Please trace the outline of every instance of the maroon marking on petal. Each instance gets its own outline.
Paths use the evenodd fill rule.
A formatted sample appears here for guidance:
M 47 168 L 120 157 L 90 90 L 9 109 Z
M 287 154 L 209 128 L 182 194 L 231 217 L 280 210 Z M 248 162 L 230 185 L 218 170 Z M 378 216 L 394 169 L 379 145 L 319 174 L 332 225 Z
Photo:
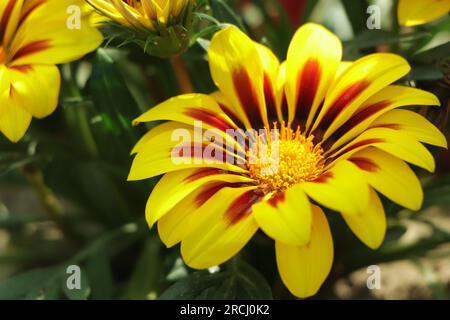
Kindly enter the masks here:
M 235 123 L 238 128 L 245 128 L 244 124 L 241 121 L 233 111 L 226 106 L 222 104 L 219 103 L 219 105 L 223 112 Z
M 215 194 L 227 185 L 226 183 L 214 183 L 216 184 L 211 184 L 205 187 L 203 191 L 202 191 L 196 196 L 195 201 L 196 206 L 199 207 L 201 206 L 207 201 Z
M 319 177 L 312 181 L 312 182 L 319 183 L 325 183 L 329 180 L 333 178 L 333 173 L 329 171 L 320 175 Z
M 7 26 L 14 8 L 16 4 L 17 0 L 9 0 L 9 1 L 4 10 L 3 15 L 1 18 L 0 23 L 0 44 L 4 43 L 3 42 L 6 31 Z M 1 0 L 4 1 L 6 0 Z
M 27 73 L 33 70 L 33 69 L 32 65 L 22 65 L 18 66 L 13 66 L 9 68 L 17 71 L 18 71 L 22 73 Z
M 273 88 L 269 75 L 265 73 L 264 76 L 264 93 L 269 123 L 271 122 L 271 120 L 275 121 L 278 119 L 276 107 L 276 100 L 274 95 Z
M 257 96 L 256 89 L 253 84 L 250 76 L 244 68 L 240 68 L 233 71 L 233 78 L 234 88 L 237 94 L 243 108 L 251 124 L 254 129 L 264 128 L 264 124 L 262 119 L 261 114 L 259 103 Z
M 300 122 L 306 122 L 309 115 L 319 86 L 322 73 L 321 66 L 318 60 L 313 58 L 308 59 L 303 67 L 303 68 L 298 75 L 298 85 L 297 92 L 298 96 L 297 101 L 296 114 L 295 118 Z
M 22 15 L 20 19 L 19 25 L 21 25 L 31 14 L 34 11 L 41 5 L 47 1 L 45 0 L 39 0 L 41 1 L 36 1 L 33 6 L 30 7 L 27 11 L 22 13 Z
M 224 132 L 228 129 L 230 129 L 234 127 L 233 125 L 218 115 L 208 110 L 200 108 L 188 108 L 188 110 L 184 111 L 184 115 L 185 114 L 195 119 L 203 122 L 207 124 Z
M 216 155 L 216 148 L 212 149 L 210 153 L 204 153 L 205 149 L 211 144 L 205 144 L 193 143 L 192 144 L 188 144 L 184 146 L 180 146 L 178 145 L 170 150 L 170 152 L 173 157 L 198 159 L 199 157 L 203 160 L 207 160 L 216 161 L 220 163 L 225 163 L 229 160 L 232 163 L 237 163 L 237 154 L 228 154 L 226 149 L 220 149 L 220 152 L 222 152 L 222 155 Z M 185 150 L 189 150 L 189 153 L 184 154 Z M 222 147 L 222 145 L 217 142 L 218 147 Z M 229 159 L 232 155 L 233 159 Z M 210 143 L 213 144 L 215 143 L 213 142 Z
M 349 160 L 359 167 L 362 170 L 369 172 L 376 172 L 379 168 L 377 164 L 370 159 L 362 157 L 353 157 L 349 159 Z
M 370 85 L 369 81 L 361 80 L 354 83 L 345 89 L 341 95 L 336 99 L 327 112 L 322 120 L 321 125 L 322 128 L 326 128 L 330 126 L 333 121 L 338 117 L 338 115 L 344 111 L 352 101 L 356 99 L 362 92 L 364 90 Z
M 280 192 L 282 193 L 278 193 L 271 197 L 267 202 L 268 204 L 274 208 L 276 208 L 278 207 L 278 203 L 282 203 L 285 202 L 286 198 L 286 196 L 285 192 Z
M 399 124 L 393 123 L 389 123 L 391 124 L 385 123 L 387 124 L 378 124 L 370 127 L 373 128 L 386 128 L 390 129 L 399 130 L 401 129 L 401 125 Z
M 262 198 L 258 195 L 253 191 L 255 190 L 251 190 L 246 192 L 235 200 L 230 206 L 226 212 L 225 211 L 224 217 L 229 223 L 231 225 L 235 224 L 247 216 L 252 212 L 251 208 L 253 204 L 257 202 Z
M 34 54 L 47 49 L 51 47 L 50 42 L 50 40 L 38 40 L 40 41 L 35 41 L 28 44 L 19 49 L 16 53 L 13 58 L 13 60 L 16 60 L 23 57 Z
M 226 172 L 224 171 L 219 169 L 213 168 L 203 168 L 196 170 L 194 173 L 184 179 L 184 182 L 193 182 L 202 178 L 212 175 L 216 175 L 221 174 Z
M 281 113 L 285 121 L 288 121 L 289 115 L 289 110 L 286 95 L 283 88 L 283 91 L 281 105 Z
M 335 131 L 329 139 L 336 141 L 343 136 L 349 131 L 354 128 L 359 124 L 373 115 L 389 106 L 392 102 L 388 100 L 384 100 L 369 106 L 363 110 L 356 113 L 342 125 L 339 129 Z
M 341 151 L 334 157 L 333 156 L 334 159 L 338 158 L 343 155 L 351 151 L 363 146 L 372 144 L 377 143 L 385 142 L 385 140 L 380 138 L 371 138 L 373 139 L 368 139 L 362 140 L 356 143 L 352 144 Z

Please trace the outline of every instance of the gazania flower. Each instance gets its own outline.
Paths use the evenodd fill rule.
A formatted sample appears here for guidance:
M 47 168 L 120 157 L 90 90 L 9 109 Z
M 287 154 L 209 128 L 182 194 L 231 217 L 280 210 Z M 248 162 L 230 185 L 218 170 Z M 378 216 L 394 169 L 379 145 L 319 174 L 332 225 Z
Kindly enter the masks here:
M 399 0 L 398 14 L 398 18 L 400 25 L 409 26 L 414 26 L 427 23 L 438 19 L 449 13 L 450 9 L 450 0 Z
M 144 48 L 146 52 L 159 57 L 167 57 L 183 52 L 189 44 L 189 34 L 192 17 L 192 8 L 195 2 L 194 0 L 85 0 L 102 15 L 108 18 L 119 30 L 118 34 L 126 41 L 132 41 Z
M 297 31 L 290 45 L 286 62 L 281 63 L 269 49 L 253 41 L 235 27 L 229 27 L 215 34 L 209 48 L 209 61 L 212 77 L 219 90 L 211 95 L 191 94 L 175 97 L 151 109 L 137 119 L 136 123 L 160 120 L 170 120 L 150 130 L 134 148 L 135 157 L 128 180 L 139 180 L 165 174 L 154 188 L 147 203 L 146 218 L 151 228 L 156 221 L 161 239 L 169 248 L 181 242 L 181 253 L 186 264 L 195 269 L 203 269 L 223 263 L 239 252 L 260 228 L 275 241 L 277 265 L 282 279 L 289 290 L 299 298 L 316 294 L 330 271 L 333 259 L 333 244 L 329 226 L 322 208 L 328 208 L 341 214 L 354 234 L 369 247 L 375 249 L 382 243 L 386 229 L 386 218 L 378 193 L 407 208 L 417 211 L 421 206 L 423 195 L 418 179 L 405 161 L 430 171 L 435 169 L 434 159 L 422 143 L 446 147 L 446 139 L 433 125 L 420 115 L 398 107 L 413 105 L 439 105 L 435 95 L 417 89 L 392 84 L 411 70 L 406 60 L 394 54 L 381 53 L 369 55 L 351 63 L 342 62 L 342 47 L 338 38 L 317 24 L 306 24 Z M 272 148 L 270 131 L 277 132 L 278 145 Z M 249 132 L 245 146 L 237 142 L 245 130 Z M 268 150 L 268 162 L 258 155 L 258 150 Z M 178 138 L 187 134 L 194 138 L 180 142 Z M 223 148 L 219 138 L 228 143 Z M 211 131 L 217 133 L 213 140 Z
M 68 8 L 82 8 L 84 2 L 80 0 L 2 0 L 0 4 L 0 130 L 9 140 L 16 142 L 22 138 L 30 124 L 32 117 L 42 118 L 52 114 L 57 105 L 60 83 L 60 76 L 59 71 L 55 64 L 66 63 L 80 58 L 87 53 L 97 48 L 102 43 L 102 36 L 97 30 L 89 25 L 89 16 L 82 12 L 75 10 L 72 18 L 68 12 Z M 72 20 L 80 18 L 80 22 Z

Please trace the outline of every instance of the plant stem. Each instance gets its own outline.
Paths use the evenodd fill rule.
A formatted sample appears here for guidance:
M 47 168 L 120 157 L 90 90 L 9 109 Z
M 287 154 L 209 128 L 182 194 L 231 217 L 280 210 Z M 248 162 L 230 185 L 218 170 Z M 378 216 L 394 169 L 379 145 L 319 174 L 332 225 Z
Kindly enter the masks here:
M 64 212 L 62 206 L 53 192 L 46 185 L 44 179 L 43 174 L 40 168 L 33 164 L 30 164 L 23 167 L 23 174 L 45 208 L 47 213 L 49 217 L 58 227 L 62 231 L 69 241 L 73 242 L 75 245 L 78 241 L 78 238 L 76 234 L 70 226 L 66 222 L 64 219 Z
M 182 55 L 173 55 L 170 59 L 171 64 L 175 74 L 180 89 L 182 93 L 192 93 L 194 92 L 193 88 L 186 65 L 181 56 Z

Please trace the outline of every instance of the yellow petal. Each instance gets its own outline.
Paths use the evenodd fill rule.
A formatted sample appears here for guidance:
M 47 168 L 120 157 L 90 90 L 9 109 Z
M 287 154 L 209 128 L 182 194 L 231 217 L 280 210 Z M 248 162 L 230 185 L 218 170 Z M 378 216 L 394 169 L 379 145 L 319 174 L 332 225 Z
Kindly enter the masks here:
M 207 201 L 196 213 L 195 219 L 190 219 L 190 225 L 189 232 L 183 239 L 181 243 L 181 252 L 183 259 L 188 266 L 197 269 L 205 269 L 223 263 L 240 251 L 251 238 L 257 230 L 258 226 L 251 213 L 251 207 L 259 198 L 253 191 L 256 187 L 248 187 L 244 188 L 223 188 Z M 227 202 L 222 200 L 227 198 Z
M 220 90 L 229 100 L 235 113 L 248 129 L 252 128 L 257 129 L 262 128 L 268 124 L 266 108 L 264 98 L 264 76 L 263 65 L 259 55 L 256 43 L 236 27 L 230 26 L 216 33 L 211 41 L 208 52 L 211 75 L 215 83 Z
M 389 128 L 375 127 L 377 128 L 370 128 L 364 132 L 350 143 L 339 150 L 329 159 L 342 159 L 347 158 L 356 152 L 369 146 L 373 146 L 385 151 L 403 160 L 432 172 L 434 171 L 435 167 L 434 159 L 431 153 L 419 142 L 407 134 L 401 131 Z
M 58 68 L 52 65 L 33 65 L 31 66 L 22 66 L 9 69 L 11 83 L 15 91 L 15 96 L 17 103 L 29 113 L 35 117 L 39 118 L 43 118 L 53 113 L 57 106 L 60 86 L 60 76 Z
M 423 193 L 421 185 L 417 177 L 408 165 L 398 158 L 381 150 L 370 147 L 357 152 L 348 159 L 359 167 L 365 176 L 371 186 L 391 200 L 403 206 L 412 210 L 417 210 L 421 207 L 423 199 Z
M 342 46 L 340 40 L 332 33 L 320 25 L 313 23 L 307 23 L 297 30 L 293 38 L 289 47 L 287 56 L 286 77 L 286 92 L 289 110 L 289 123 L 296 119 L 307 121 L 307 128 L 311 123 L 316 111 L 323 100 L 334 78 L 342 57 Z
M 405 59 L 397 55 L 388 53 L 376 53 L 364 57 L 351 64 L 335 81 L 329 89 L 323 106 L 317 120 L 314 125 L 313 129 L 320 129 L 325 131 L 323 139 L 326 140 L 332 133 L 349 119 L 353 114 L 366 100 L 379 91 L 390 84 L 399 79 L 409 72 L 410 67 Z
M 24 110 L 17 99 L 17 94 L 12 87 L 10 91 L 3 92 L 0 96 L 0 131 L 12 142 L 17 142 L 23 137 L 27 130 L 30 124 L 32 117 L 26 110 Z
M 165 214 L 175 206 L 179 202 L 195 190 L 207 183 L 217 182 L 222 184 L 231 183 L 246 183 L 254 181 L 244 176 L 233 174 L 227 174 L 227 172 L 213 168 L 200 168 L 198 169 L 187 169 L 168 173 L 162 177 L 153 190 L 148 200 L 146 210 L 146 219 L 150 227 Z
M 0 4 L 0 46 L 9 44 L 15 32 L 20 20 L 21 12 L 24 0 L 3 0 Z
M 367 209 L 357 215 L 348 214 L 342 213 L 342 215 L 347 224 L 356 236 L 365 244 L 372 249 L 377 249 L 382 243 L 385 237 L 387 225 L 386 218 L 383 206 L 378 196 L 372 188 L 370 194 L 370 200 Z
M 446 15 L 450 10 L 450 0 L 399 0 L 398 14 L 398 18 L 400 25 L 409 26 L 413 26 L 422 24 L 436 20 Z
M 358 135 L 368 128 L 373 121 L 383 114 L 391 110 L 399 107 L 412 105 L 429 106 L 439 106 L 440 102 L 436 96 L 426 91 L 410 87 L 391 85 L 381 90 L 370 98 L 341 126 L 331 135 L 330 140 L 335 141 L 329 151 L 334 150 Z
M 268 235 L 277 241 L 293 245 L 304 245 L 310 240 L 311 226 L 311 205 L 309 201 L 301 187 L 297 185 L 290 188 L 285 192 L 276 195 L 266 201 L 257 204 L 253 206 L 253 210 L 255 219 L 263 231 Z
M 409 110 L 393 110 L 384 114 L 378 118 L 372 123 L 371 127 L 386 127 L 401 131 L 412 137 L 418 141 L 429 144 L 445 148 L 447 148 L 447 140 L 443 133 L 429 121 L 425 118 L 417 113 Z
M 313 218 L 310 242 L 306 245 L 302 246 L 295 246 L 276 241 L 276 256 L 279 273 L 283 282 L 292 294 L 301 298 L 305 298 L 316 294 L 327 277 L 331 269 L 333 261 L 333 242 L 329 226 L 326 217 L 319 207 L 313 205 Z
M 356 214 L 364 210 L 367 205 L 369 197 L 369 188 L 365 178 L 356 165 L 345 160 L 339 160 L 331 169 L 324 173 L 315 181 L 303 183 L 302 186 L 307 195 L 320 204 L 326 207 L 339 212 L 347 212 L 352 214 Z

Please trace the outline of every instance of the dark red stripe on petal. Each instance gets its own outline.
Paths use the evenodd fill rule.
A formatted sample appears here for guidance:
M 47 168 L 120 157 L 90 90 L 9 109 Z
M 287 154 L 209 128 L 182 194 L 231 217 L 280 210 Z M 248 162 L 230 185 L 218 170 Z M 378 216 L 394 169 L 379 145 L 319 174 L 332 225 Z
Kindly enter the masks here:
M 233 111 L 231 111 L 231 109 L 224 105 L 219 103 L 219 105 L 221 109 L 234 123 L 239 128 L 245 128 L 244 124 L 241 121 Z
M 264 123 L 262 119 L 261 114 L 258 98 L 256 90 L 248 73 L 244 68 L 240 68 L 233 71 L 233 77 L 234 89 L 237 94 L 245 113 L 251 124 L 253 129 L 264 128 Z
M 32 65 L 22 65 L 18 66 L 13 66 L 9 68 L 17 71 L 18 71 L 22 73 L 27 73 L 33 70 L 33 69 Z
M 197 170 L 192 174 L 184 179 L 185 182 L 193 182 L 202 178 L 212 175 L 216 175 L 221 174 L 226 172 L 224 171 L 219 169 L 213 168 L 202 168 Z
M 333 178 L 333 173 L 329 171 L 320 175 L 319 177 L 312 181 L 312 182 L 319 183 L 325 183 L 331 179 Z
M 266 74 L 264 74 L 264 93 L 267 112 L 269 123 L 272 121 L 277 121 L 278 119 L 276 107 L 276 100 L 274 94 L 272 83 L 270 77 Z
M 362 170 L 369 172 L 375 172 L 379 169 L 376 163 L 375 163 L 370 159 L 362 157 L 353 157 L 349 159 L 349 160 L 359 167 Z
M 385 100 L 369 106 L 363 110 L 360 111 L 355 114 L 340 127 L 329 139 L 333 141 L 337 141 L 337 140 L 359 124 L 373 115 L 389 106 L 392 102 L 388 100 Z
M 199 207 L 201 206 L 212 197 L 216 193 L 227 185 L 226 183 L 220 183 L 216 184 L 211 184 L 205 187 L 203 191 L 202 191 L 196 196 L 195 201 L 196 206 Z
M 286 198 L 285 192 L 280 192 L 282 193 L 278 193 L 271 197 L 267 202 L 268 204 L 274 208 L 277 208 L 279 203 L 281 203 L 285 202 Z
M 387 124 L 378 124 L 370 127 L 373 128 L 386 128 L 396 130 L 400 130 L 402 125 L 394 123 L 389 123 L 391 124 L 385 123 Z
M 50 40 L 38 40 L 40 41 L 35 41 L 28 44 L 19 49 L 16 53 L 13 58 L 13 60 L 16 60 L 20 58 L 34 54 L 47 49 L 51 47 L 50 42 Z
M 338 158 L 343 155 L 349 152 L 364 146 L 373 144 L 378 143 L 385 142 L 385 140 L 380 138 L 371 138 L 373 139 L 368 139 L 362 140 L 349 146 L 345 148 L 341 151 L 334 157 L 333 156 L 334 159 Z
M 33 12 L 40 6 L 48 0 L 41 0 L 39 1 L 35 1 L 35 2 L 27 11 L 23 12 L 20 20 L 19 25 L 21 25 L 31 14 Z
M 370 85 L 370 82 L 364 80 L 360 80 L 347 87 L 344 91 L 334 102 L 323 118 L 320 126 L 323 128 L 328 128 L 331 124 L 350 104 L 354 100 Z
M 247 216 L 252 212 L 251 208 L 253 204 L 254 204 L 260 200 L 261 196 L 255 193 L 254 190 L 251 190 L 246 192 L 238 198 L 233 202 L 225 213 L 224 217 L 231 225 L 237 223 L 241 220 Z
M 4 10 L 3 15 L 1 18 L 0 23 L 0 44 L 2 44 L 5 36 L 7 26 L 15 6 L 17 2 L 17 0 L 9 0 L 9 1 Z
M 227 121 L 216 114 L 208 110 L 199 108 L 189 108 L 183 113 L 195 119 L 203 122 L 207 124 L 224 132 L 228 129 L 230 129 L 234 127 L 232 124 Z
M 298 82 L 297 95 L 298 93 L 296 112 L 296 120 L 301 123 L 306 122 L 311 110 L 320 82 L 322 72 L 320 62 L 316 59 L 312 58 L 307 61 L 300 72 L 298 76 Z

